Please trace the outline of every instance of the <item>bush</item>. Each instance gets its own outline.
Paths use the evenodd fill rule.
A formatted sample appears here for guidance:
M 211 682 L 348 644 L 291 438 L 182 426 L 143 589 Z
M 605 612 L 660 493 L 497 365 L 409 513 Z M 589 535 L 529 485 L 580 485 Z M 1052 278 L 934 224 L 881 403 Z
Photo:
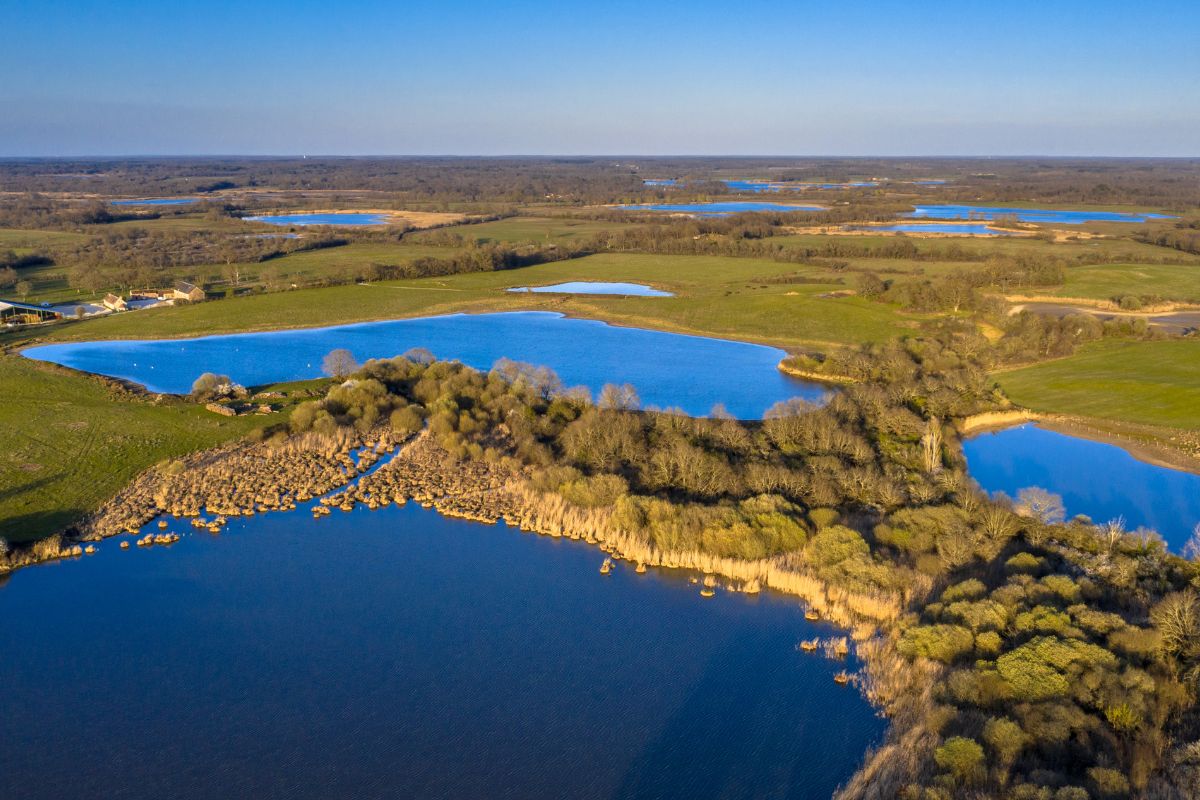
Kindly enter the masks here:
M 936 625 L 915 627 L 904 632 L 898 644 L 900 652 L 910 658 L 923 657 L 949 664 L 973 651 L 975 640 L 970 630 L 961 626 L 940 624 Z
M 859 533 L 843 526 L 833 526 L 820 529 L 809 543 L 807 550 L 810 560 L 819 566 L 829 566 L 841 563 L 849 559 L 870 555 L 869 546 Z
M 949 738 L 935 751 L 934 758 L 939 767 L 949 772 L 961 783 L 972 783 L 983 774 L 984 754 L 983 748 L 974 739 L 958 736 Z
M 1098 796 L 1105 799 L 1126 797 L 1129 792 L 1129 782 L 1121 772 L 1113 769 L 1100 767 L 1093 767 L 1088 770 L 1088 776 L 1092 784 L 1093 789 Z
M 983 736 L 984 740 L 989 746 L 997 759 L 1002 763 L 1008 765 L 1012 764 L 1029 742 L 1029 738 L 1017 723 L 1006 717 L 989 719 L 984 728 Z
M 835 509 L 829 508 L 814 508 L 809 513 L 809 518 L 818 530 L 829 527 L 836 523 L 840 516 L 839 512 Z

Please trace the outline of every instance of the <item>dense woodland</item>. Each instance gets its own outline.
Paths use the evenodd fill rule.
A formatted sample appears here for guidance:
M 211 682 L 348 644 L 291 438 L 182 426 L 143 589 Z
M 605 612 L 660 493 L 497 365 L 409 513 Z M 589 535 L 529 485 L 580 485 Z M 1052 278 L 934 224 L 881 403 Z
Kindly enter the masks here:
M 291 414 L 290 433 L 335 435 L 346 426 L 364 433 L 383 423 L 404 436 L 426 428 L 453 460 L 513 461 L 527 471 L 533 486 L 581 508 L 608 509 L 612 526 L 635 532 L 660 550 L 689 550 L 738 559 L 789 558 L 826 584 L 878 599 L 877 637 L 858 637 L 872 660 L 867 686 L 893 715 L 892 737 L 870 763 L 872 779 L 847 787 L 849 797 L 1008 797 L 1031 798 L 1187 797 L 1200 771 L 1196 701 L 1200 686 L 1200 565 L 1169 554 L 1156 534 L 1065 517 L 1060 499 L 1036 489 L 1012 498 L 984 496 L 967 476 L 953 421 L 1001 403 L 962 331 L 845 354 L 837 368 L 858 378 L 821 406 L 793 400 L 773 408 L 761 423 L 735 422 L 716 409 L 709 420 L 641 410 L 631 387 L 609 386 L 594 400 L 581 390 L 564 388 L 551 371 L 505 361 L 486 374 L 421 354 L 368 364 L 324 398 L 301 405 Z M 936 677 L 931 686 L 909 679 L 915 669 Z
M 688 184 L 678 189 L 657 187 L 655 192 L 684 195 L 695 190 L 723 192 L 715 178 L 755 178 L 796 182 L 836 182 L 871 179 L 904 182 L 928 179 L 948 180 L 949 184 L 928 189 L 909 184 L 908 189 L 951 201 L 1022 201 L 1119 204 L 1129 203 L 1185 207 L 1200 205 L 1200 161 L 1193 159 L 1006 159 L 950 158 L 941 159 L 803 158 L 655 158 L 614 156 L 567 158 L 286 158 L 0 159 L 0 190 L 7 192 L 62 192 L 136 196 L 209 195 L 237 190 L 388 192 L 401 202 L 540 202 L 548 200 L 583 203 L 619 202 L 645 193 L 644 179 L 676 179 Z M 855 196 L 873 196 L 882 190 L 870 187 L 852 190 Z

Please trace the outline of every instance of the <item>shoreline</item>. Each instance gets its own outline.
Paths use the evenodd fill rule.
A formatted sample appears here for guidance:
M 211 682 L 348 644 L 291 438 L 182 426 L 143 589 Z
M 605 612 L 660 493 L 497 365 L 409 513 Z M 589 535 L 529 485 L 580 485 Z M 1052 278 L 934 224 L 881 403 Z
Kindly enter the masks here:
M 1158 467 L 1200 475 L 1200 456 L 1166 443 L 1148 434 L 1146 439 L 1136 440 L 1133 433 L 1123 434 L 1117 430 L 1105 430 L 1095 426 L 1108 420 L 1038 412 L 1027 409 L 1014 409 L 1007 411 L 982 413 L 965 418 L 959 422 L 959 430 L 964 439 L 985 433 L 996 432 L 1023 424 L 1032 423 L 1050 431 L 1117 447 L 1139 461 Z

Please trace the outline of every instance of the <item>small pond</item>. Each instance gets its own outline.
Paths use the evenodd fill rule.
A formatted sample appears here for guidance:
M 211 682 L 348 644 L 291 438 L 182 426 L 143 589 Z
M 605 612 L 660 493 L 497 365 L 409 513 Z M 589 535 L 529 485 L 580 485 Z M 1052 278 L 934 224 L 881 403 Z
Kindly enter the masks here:
M 988 492 L 1001 491 L 1014 497 L 1020 489 L 1037 486 L 1062 496 L 1068 516 L 1086 515 L 1099 524 L 1122 516 L 1130 530 L 1142 525 L 1157 530 L 1177 553 L 1200 521 L 1200 475 L 1151 464 L 1139 460 L 1120 447 L 1051 431 L 1031 424 L 971 436 L 962 444 L 971 476 Z
M 660 290 L 642 284 L 618 282 L 580 281 L 572 281 L 552 285 L 525 287 L 514 287 L 507 290 L 511 292 L 556 293 L 594 295 L 610 295 L 656 297 L 673 297 L 673 293 Z
M 1119 222 L 1142 223 L 1152 219 L 1168 219 L 1172 217 L 1160 214 L 1095 211 L 1081 211 L 964 205 L 917 205 L 914 211 L 905 215 L 912 218 L 993 220 L 997 217 L 1015 217 L 1023 222 L 1063 224 L 1081 224 L 1089 222 Z
M 774 212 L 783 213 L 817 211 L 826 210 L 822 207 L 814 205 L 799 205 L 768 202 L 742 201 L 727 201 L 725 202 L 626 205 L 622 207 L 631 210 L 658 211 L 692 214 L 698 216 L 726 216 L 740 213 L 763 212 Z
M 857 226 L 853 229 L 864 231 L 900 232 L 909 233 L 940 233 L 962 235 L 979 235 L 1000 236 L 1013 235 L 1012 232 L 992 228 L 985 224 L 975 224 L 902 223 L 893 225 L 875 226 Z
M 114 205 L 125 206 L 164 206 L 190 204 L 198 202 L 198 198 L 150 198 L 146 199 L 131 199 L 111 200 L 110 203 Z
M 372 226 L 385 225 L 389 223 L 389 215 L 385 213 L 355 213 L 331 212 L 329 213 L 300 213 L 281 215 L 265 215 L 242 217 L 243 221 L 249 221 L 284 226 L 310 226 L 317 225 L 340 226 Z
M 680 409 L 691 415 L 706 415 L 718 402 L 738 418 L 759 418 L 771 405 L 798 395 L 817 402 L 827 394 L 822 387 L 786 376 L 776 366 L 786 353 L 779 349 L 750 343 L 609 325 L 598 321 L 570 318 L 551 312 L 510 312 L 472 315 L 458 314 L 327 327 L 170 340 L 127 340 L 50 344 L 25 349 L 24 356 L 139 383 L 156 392 L 187 394 L 200 373 L 222 373 L 247 386 L 320 377 L 322 359 L 331 349 L 348 348 L 358 360 L 392 357 L 416 347 L 426 348 L 439 358 L 455 359 L 479 369 L 489 369 L 500 357 L 547 366 L 555 371 L 566 386 L 586 385 L 595 394 L 607 383 L 632 383 L 645 405 Z

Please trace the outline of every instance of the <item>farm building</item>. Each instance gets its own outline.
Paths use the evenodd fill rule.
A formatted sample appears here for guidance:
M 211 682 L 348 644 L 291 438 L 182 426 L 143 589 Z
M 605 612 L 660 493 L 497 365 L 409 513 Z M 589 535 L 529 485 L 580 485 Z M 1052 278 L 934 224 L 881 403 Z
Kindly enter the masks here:
M 104 307 L 112 311 L 123 311 L 127 309 L 127 305 L 126 300 L 117 295 L 110 293 L 103 298 L 102 303 Z
M 0 322 L 22 324 L 29 324 L 64 318 L 64 313 L 61 308 L 26 303 L 8 300 L 0 300 Z
M 170 297 L 179 300 L 187 300 L 191 302 L 198 302 L 206 299 L 206 294 L 203 289 L 193 284 L 183 281 L 177 281 L 174 286 Z

